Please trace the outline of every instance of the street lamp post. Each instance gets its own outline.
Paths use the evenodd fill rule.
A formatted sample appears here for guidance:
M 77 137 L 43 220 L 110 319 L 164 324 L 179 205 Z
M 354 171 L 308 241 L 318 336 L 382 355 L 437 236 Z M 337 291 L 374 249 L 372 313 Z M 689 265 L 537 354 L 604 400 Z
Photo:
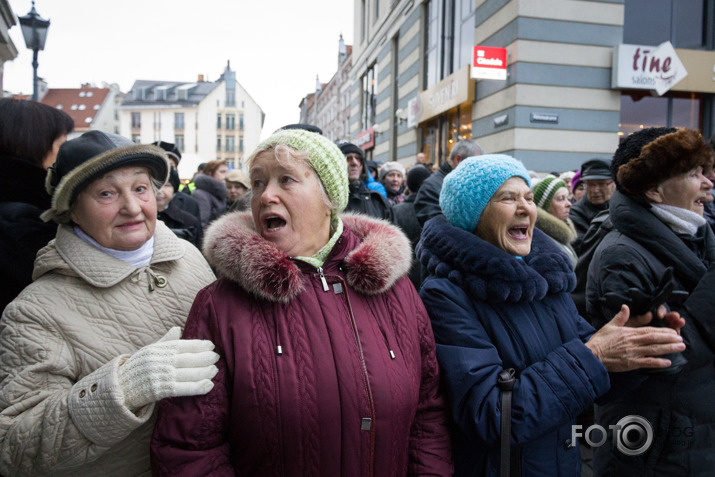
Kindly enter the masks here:
M 20 23 L 23 35 L 27 48 L 33 50 L 33 101 L 38 101 L 38 79 L 37 75 L 38 61 L 38 51 L 44 50 L 45 43 L 50 22 L 49 20 L 42 19 L 35 9 L 35 1 L 33 0 L 30 12 L 26 15 L 18 18 Z

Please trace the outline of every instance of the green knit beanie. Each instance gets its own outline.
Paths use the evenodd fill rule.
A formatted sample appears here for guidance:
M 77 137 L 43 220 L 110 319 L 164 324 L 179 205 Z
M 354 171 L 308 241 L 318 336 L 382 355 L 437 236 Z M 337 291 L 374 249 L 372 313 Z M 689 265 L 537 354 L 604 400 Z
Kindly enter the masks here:
M 306 154 L 308 161 L 315 170 L 326 191 L 329 199 L 336 207 L 335 214 L 343 211 L 348 204 L 349 186 L 347 170 L 347 162 L 344 155 L 334 143 L 320 134 L 301 129 L 280 129 L 268 138 L 260 143 L 248 159 L 249 165 L 259 153 L 280 145 L 284 145 Z
M 534 199 L 535 204 L 540 208 L 548 211 L 551 201 L 558 190 L 562 187 L 567 188 L 566 183 L 562 180 L 552 177 L 546 177 L 533 187 Z

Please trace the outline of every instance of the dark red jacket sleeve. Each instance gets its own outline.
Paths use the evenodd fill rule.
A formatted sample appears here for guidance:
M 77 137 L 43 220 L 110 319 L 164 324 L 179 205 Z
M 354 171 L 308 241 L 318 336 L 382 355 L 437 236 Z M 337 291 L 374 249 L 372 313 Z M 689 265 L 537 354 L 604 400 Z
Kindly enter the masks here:
M 415 296 L 410 298 L 416 303 L 416 319 L 419 330 L 420 346 L 422 358 L 422 369 L 419 402 L 417 412 L 411 428 L 409 447 L 409 459 L 408 476 L 451 476 L 453 472 L 451 444 L 446 424 L 448 417 L 445 400 L 440 388 L 439 368 L 436 356 L 434 336 L 428 316 L 420 298 L 410 284 L 411 292 Z
M 159 405 L 158 416 L 151 443 L 151 462 L 153 475 L 177 477 L 186 476 L 234 476 L 234 472 L 230 459 L 230 449 L 227 432 L 229 397 L 226 384 L 227 367 L 216 324 L 215 314 L 211 298 L 210 287 L 199 292 L 191 309 L 182 338 L 187 339 L 209 339 L 216 345 L 215 351 L 222 357 L 217 363 L 218 373 L 213 379 L 214 387 L 208 394 L 200 396 L 172 398 L 161 401 Z

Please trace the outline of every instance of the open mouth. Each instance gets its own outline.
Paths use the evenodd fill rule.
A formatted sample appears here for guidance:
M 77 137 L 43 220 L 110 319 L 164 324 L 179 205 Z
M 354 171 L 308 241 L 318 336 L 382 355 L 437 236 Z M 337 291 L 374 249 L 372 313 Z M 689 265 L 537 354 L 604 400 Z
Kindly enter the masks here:
M 287 222 L 282 218 L 276 215 L 269 215 L 264 218 L 264 229 L 268 232 L 274 232 L 279 230 L 285 226 Z
M 507 232 L 510 237 L 516 240 L 523 240 L 527 239 L 528 226 L 524 225 L 522 226 L 518 226 L 510 227 Z

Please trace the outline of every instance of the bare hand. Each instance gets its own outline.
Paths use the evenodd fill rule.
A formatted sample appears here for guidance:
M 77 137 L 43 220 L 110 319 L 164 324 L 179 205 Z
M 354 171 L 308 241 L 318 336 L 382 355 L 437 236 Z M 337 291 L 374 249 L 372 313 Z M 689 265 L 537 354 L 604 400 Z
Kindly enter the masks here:
M 679 325 L 677 330 L 670 328 L 659 328 L 644 326 L 633 328 L 625 325 L 629 321 L 630 313 L 629 309 L 626 305 L 622 305 L 621 310 L 612 320 L 591 337 L 586 345 L 603 364 L 609 372 L 620 372 L 643 368 L 668 368 L 671 364 L 670 360 L 654 357 L 660 355 L 681 352 L 685 350 L 685 345 L 679 335 L 679 328 L 685 323 L 676 312 L 674 317 L 667 313 L 663 313 L 663 319 L 675 325 Z M 638 320 L 648 318 L 649 323 L 652 318 L 651 313 L 634 318 Z
M 678 314 L 680 313 L 674 311 L 668 312 L 666 307 L 663 305 L 659 305 L 657 312 L 657 318 L 665 321 L 665 325 L 680 334 L 680 330 L 685 324 L 685 320 Z M 645 326 L 651 323 L 653 317 L 651 312 L 648 312 L 642 315 L 631 316 L 624 326 L 636 328 Z

